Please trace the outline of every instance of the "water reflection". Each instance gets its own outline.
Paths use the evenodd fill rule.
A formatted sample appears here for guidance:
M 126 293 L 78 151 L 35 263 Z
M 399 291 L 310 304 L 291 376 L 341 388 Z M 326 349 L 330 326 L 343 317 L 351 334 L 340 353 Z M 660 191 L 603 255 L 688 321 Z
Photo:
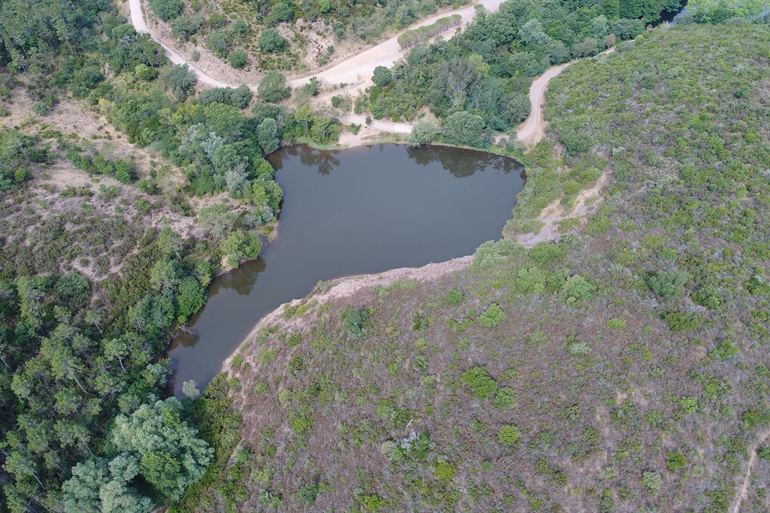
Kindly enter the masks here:
M 230 355 L 261 317 L 288 301 L 305 296 L 318 281 L 351 274 L 374 273 L 400 267 L 414 267 L 470 254 L 483 242 L 499 238 L 504 223 L 510 217 L 515 199 L 523 184 L 518 163 L 510 159 L 474 151 L 443 147 L 415 148 L 387 144 L 332 152 L 315 150 L 305 146 L 291 146 L 270 155 L 269 159 L 277 169 L 276 179 L 285 192 L 278 238 L 266 246 L 263 256 L 215 279 L 209 289 L 210 296 L 205 308 L 190 320 L 190 332 L 180 334 L 172 343 L 169 353 L 175 373 L 174 390 L 179 394 L 183 382 L 192 378 L 202 388 L 220 371 L 222 361 Z
M 408 148 L 407 153 L 418 165 L 425 166 L 435 162 L 440 163 L 443 169 L 451 173 L 458 178 L 471 176 L 475 173 L 490 169 L 507 173 L 516 170 L 521 170 L 521 165 L 513 159 L 473 150 L 468 150 L 438 146 L 428 146 L 419 148 Z
M 305 145 L 294 145 L 280 150 L 280 151 L 270 155 L 270 160 L 277 170 L 282 169 L 285 160 L 295 157 L 299 157 L 301 163 L 306 166 L 311 167 L 317 167 L 318 174 L 325 175 L 329 175 L 334 168 L 340 165 L 340 161 L 336 156 L 340 154 L 341 150 L 318 150 Z

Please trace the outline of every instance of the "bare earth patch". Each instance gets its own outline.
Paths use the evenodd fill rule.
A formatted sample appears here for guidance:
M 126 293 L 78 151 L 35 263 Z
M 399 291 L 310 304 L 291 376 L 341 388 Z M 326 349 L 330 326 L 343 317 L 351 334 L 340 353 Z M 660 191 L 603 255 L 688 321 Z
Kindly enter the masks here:
M 561 198 L 556 200 L 546 207 L 535 220 L 545 223 L 537 233 L 516 234 L 517 241 L 529 249 L 541 242 L 554 240 L 559 238 L 558 223 L 571 219 L 580 219 L 580 226 L 584 225 L 586 216 L 595 210 L 602 201 L 601 190 L 611 177 L 609 171 L 605 169 L 593 187 L 583 190 L 577 195 L 571 208 L 567 208 L 561 205 Z

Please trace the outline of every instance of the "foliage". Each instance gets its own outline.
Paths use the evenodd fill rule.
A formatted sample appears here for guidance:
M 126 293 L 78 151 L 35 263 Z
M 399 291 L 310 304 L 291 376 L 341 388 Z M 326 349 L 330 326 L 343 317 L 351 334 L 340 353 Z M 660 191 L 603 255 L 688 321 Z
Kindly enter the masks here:
M 502 310 L 498 305 L 493 303 L 493 304 L 489 306 L 479 318 L 479 325 L 486 327 L 492 327 L 496 326 L 506 318 L 505 314 Z
M 469 385 L 473 390 L 476 397 L 480 400 L 484 401 L 491 397 L 497 391 L 498 387 L 497 383 L 489 374 L 485 368 L 481 367 L 475 367 L 465 371 L 461 377 L 461 381 Z
M 258 40 L 259 47 L 262 51 L 270 53 L 280 53 L 284 51 L 289 43 L 282 37 L 277 29 L 273 28 L 268 28 L 261 33 Z
M 168 21 L 177 18 L 181 13 L 183 9 L 183 4 L 178 0 L 150 0 L 149 4 L 154 13 L 163 21 Z
M 653 292 L 666 299 L 671 299 L 681 295 L 684 286 L 690 277 L 687 273 L 676 271 L 659 271 L 648 279 L 648 284 Z
M 288 97 L 290 93 L 290 89 L 286 85 L 286 80 L 285 76 L 278 72 L 271 71 L 267 73 L 258 86 L 258 93 L 260 98 L 265 101 L 273 103 L 278 102 Z

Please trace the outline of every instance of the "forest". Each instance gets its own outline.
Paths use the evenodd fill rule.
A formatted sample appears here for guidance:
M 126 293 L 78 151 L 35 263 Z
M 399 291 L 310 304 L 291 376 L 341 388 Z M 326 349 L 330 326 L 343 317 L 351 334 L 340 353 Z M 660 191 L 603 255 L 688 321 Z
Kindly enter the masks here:
M 613 178 L 607 201 L 579 235 L 565 224 L 563 241 L 526 251 L 509 239 L 479 248 L 471 271 L 429 286 L 407 283 L 360 299 L 371 306 L 327 305 L 317 325 L 297 334 L 276 330 L 260 334 L 256 358 L 246 352 L 202 392 L 187 381 L 183 398 L 168 397 L 173 375 L 163 354 L 172 336 L 204 303 L 214 274 L 256 257 L 274 234 L 283 195 L 265 155 L 296 141 L 329 144 L 348 126 L 302 101 L 292 107 L 285 75 L 268 71 L 254 94 L 248 87 L 203 89 L 187 66 L 169 64 L 160 45 L 136 31 L 109 0 L 4 0 L 0 6 L 0 321 L 0 510 L 16 512 L 148 512 L 162 505 L 175 512 L 300 507 L 326 501 L 346 509 L 373 511 L 428 504 L 437 509 L 512 504 L 538 512 L 574 501 L 615 512 L 643 503 L 665 509 L 681 495 L 704 511 L 723 511 L 732 496 L 730 484 L 757 431 L 768 424 L 767 369 L 761 353 L 768 331 L 767 238 L 768 34 L 755 6 L 701 5 L 687 25 L 643 32 L 646 24 L 680 7 L 669 2 L 506 1 L 496 13 L 479 12 L 475 22 L 452 39 L 414 46 L 403 63 L 375 71 L 375 85 L 354 108 L 375 118 L 418 119 L 425 106 L 442 122 L 418 121 L 410 140 L 415 145 L 436 141 L 489 148 L 496 132 L 507 132 L 529 114 L 528 86 L 546 67 L 618 46 L 613 56 L 574 64 L 547 94 L 550 139 L 524 155 L 513 143 L 496 151 L 521 154 L 529 176 L 507 235 L 536 232 L 538 213 L 553 200 L 568 206 L 609 167 Z M 252 21 L 263 27 L 257 46 L 280 57 L 283 26 L 293 19 L 320 20 L 335 37 L 369 40 L 443 7 L 432 3 L 221 3 L 222 14 L 195 3 L 155 0 L 150 7 L 184 39 L 210 33 L 234 66 L 242 61 L 233 38 L 253 36 Z M 103 120 L 114 135 L 86 137 L 50 126 L 65 104 L 75 104 Z M 85 185 L 49 186 L 45 178 L 72 167 L 87 177 Z M 544 376 L 575 403 L 554 405 L 535 381 Z M 610 453 L 600 476 L 579 477 L 579 464 Z M 4 122 L 22 96 L 31 103 L 30 113 L 13 127 Z M 322 451 L 311 459 L 315 432 L 335 442 L 338 456 Z M 494 405 L 471 419 L 453 405 L 474 400 Z M 274 414 L 269 427 L 250 424 L 249 409 L 267 407 Z M 108 151 L 107 143 L 154 155 L 148 162 Z M 367 386 L 350 390 L 340 374 L 351 365 Z M 766 502 L 764 487 L 756 485 L 748 496 L 758 512 Z M 399 302 L 407 309 L 408 326 L 389 326 Z M 512 405 L 541 410 L 540 416 L 512 418 Z M 553 358 L 545 369 L 527 357 L 534 348 Z M 363 344 L 371 349 L 371 362 L 349 352 Z M 241 8 L 253 10 L 253 19 L 238 24 Z M 647 123 L 616 107 L 628 103 Z M 590 424 L 596 414 L 611 419 L 607 426 Z M 313 80 L 299 94 L 319 94 Z M 283 359 L 288 340 L 299 354 Z M 247 390 L 254 402 L 241 404 L 240 390 Z M 585 388 L 590 381 L 603 383 L 595 394 Z M 380 468 L 356 467 L 348 457 Z M 706 66 L 697 55 L 714 55 Z M 542 427 L 555 418 L 559 429 Z
M 253 100 L 249 89 L 210 90 L 195 96 L 195 76 L 184 66 L 170 66 L 158 43 L 136 33 L 110 2 L 2 2 L 2 44 L 0 49 L 2 116 L 10 116 L 14 100 L 26 95 L 33 105 L 24 123 L 0 130 L 0 359 L 3 365 L 0 379 L 2 511 L 139 512 L 178 503 L 184 491 L 229 457 L 232 431 L 238 429 L 239 417 L 226 411 L 227 398 L 213 389 L 201 395 L 192 382 L 185 384 L 186 399 L 168 398 L 169 368 L 162 355 L 174 331 L 206 303 L 207 287 L 215 272 L 259 255 L 279 210 L 282 194 L 263 155 L 278 148 L 283 109 L 256 102 L 252 117 L 241 113 Z M 139 174 L 135 160 L 111 157 L 96 136 L 88 140 L 36 121 L 61 113 L 62 103 L 71 99 L 107 119 L 131 148 L 152 148 L 163 160 Z M 62 161 L 87 174 L 98 187 L 38 185 Z M 198 236 L 151 224 L 156 213 L 189 220 Z M 219 195 L 225 202 L 199 208 L 196 197 Z M 312 115 L 304 123 L 312 128 Z

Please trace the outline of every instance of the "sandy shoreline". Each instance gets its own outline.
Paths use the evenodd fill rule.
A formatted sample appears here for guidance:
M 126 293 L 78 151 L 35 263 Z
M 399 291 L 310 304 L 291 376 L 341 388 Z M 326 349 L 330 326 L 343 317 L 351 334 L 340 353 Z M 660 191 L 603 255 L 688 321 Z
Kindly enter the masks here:
M 472 263 L 474 256 L 470 255 L 436 263 L 432 263 L 416 268 L 398 268 L 375 274 L 356 275 L 337 278 L 323 283 L 321 291 L 317 287 L 309 294 L 305 298 L 292 300 L 279 306 L 274 310 L 261 318 L 257 324 L 239 345 L 237 349 L 223 362 L 222 372 L 227 372 L 231 367 L 232 360 L 240 351 L 243 347 L 253 341 L 259 331 L 274 325 L 280 325 L 285 328 L 296 327 L 306 321 L 305 316 L 314 312 L 316 308 L 326 302 L 348 297 L 361 290 L 378 286 L 387 286 L 395 282 L 406 280 L 412 280 L 420 282 L 432 281 L 453 272 L 465 269 Z M 303 316 L 287 318 L 283 316 L 285 306 L 297 306 L 309 300 L 315 301 L 316 305 L 311 308 Z

